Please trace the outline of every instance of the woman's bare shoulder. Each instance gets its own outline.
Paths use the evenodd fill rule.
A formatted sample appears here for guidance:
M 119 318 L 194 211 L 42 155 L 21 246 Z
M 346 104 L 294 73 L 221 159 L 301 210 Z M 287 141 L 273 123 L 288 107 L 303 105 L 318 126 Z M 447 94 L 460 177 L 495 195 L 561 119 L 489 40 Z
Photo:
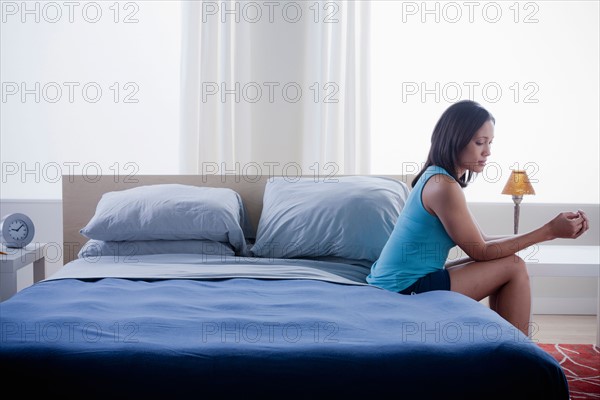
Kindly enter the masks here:
M 466 200 L 462 189 L 458 182 L 448 175 L 442 174 L 435 174 L 426 183 L 423 189 L 422 196 L 423 204 L 429 213 L 438 214 L 433 210 L 438 210 L 442 207 L 453 207 L 466 204 Z
M 456 180 L 451 176 L 440 173 L 431 176 L 425 184 L 423 191 L 427 190 L 433 192 L 439 192 L 443 194 L 463 194 L 462 188 Z

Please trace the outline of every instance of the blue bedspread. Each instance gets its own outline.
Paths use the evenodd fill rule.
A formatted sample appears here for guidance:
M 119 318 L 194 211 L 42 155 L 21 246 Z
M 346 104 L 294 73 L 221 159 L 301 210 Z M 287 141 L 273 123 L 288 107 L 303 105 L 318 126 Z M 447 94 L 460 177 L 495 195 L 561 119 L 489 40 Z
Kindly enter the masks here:
M 44 391 L 88 397 L 119 396 L 195 396 L 271 395 L 279 397 L 346 395 L 392 395 L 402 398 L 457 398 L 466 399 L 511 398 L 568 399 L 567 381 L 557 362 L 498 315 L 483 305 L 457 293 L 437 291 L 413 296 L 400 295 L 369 286 L 336 283 L 313 279 L 258 279 L 254 278 L 149 280 L 107 278 L 87 280 L 65 278 L 41 282 L 23 290 L 1 304 L 0 361 L 4 382 L 28 375 L 44 386 Z

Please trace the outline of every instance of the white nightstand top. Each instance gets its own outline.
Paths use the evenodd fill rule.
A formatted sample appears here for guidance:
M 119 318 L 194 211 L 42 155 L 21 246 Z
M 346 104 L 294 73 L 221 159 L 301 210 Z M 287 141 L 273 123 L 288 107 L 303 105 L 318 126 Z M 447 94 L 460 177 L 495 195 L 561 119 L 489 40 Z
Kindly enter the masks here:
M 600 274 L 600 246 L 576 245 L 572 246 L 558 245 L 533 245 L 517 253 L 526 263 L 529 271 L 531 275 L 540 276 L 561 276 L 584 277 L 598 277 Z
M 33 243 L 23 248 L 8 248 L 0 244 L 0 251 L 7 253 L 8 254 L 0 254 L 0 272 L 5 273 L 13 273 L 21 268 L 45 257 L 46 243 Z

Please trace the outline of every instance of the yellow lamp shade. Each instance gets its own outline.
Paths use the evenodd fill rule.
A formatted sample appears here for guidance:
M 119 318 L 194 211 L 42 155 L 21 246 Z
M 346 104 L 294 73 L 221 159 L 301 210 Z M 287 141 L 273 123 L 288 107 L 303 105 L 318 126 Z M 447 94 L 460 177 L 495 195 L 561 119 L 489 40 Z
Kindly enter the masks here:
M 515 196 L 530 195 L 535 195 L 535 191 L 532 186 L 526 173 L 524 170 L 513 170 L 501 194 L 506 194 Z

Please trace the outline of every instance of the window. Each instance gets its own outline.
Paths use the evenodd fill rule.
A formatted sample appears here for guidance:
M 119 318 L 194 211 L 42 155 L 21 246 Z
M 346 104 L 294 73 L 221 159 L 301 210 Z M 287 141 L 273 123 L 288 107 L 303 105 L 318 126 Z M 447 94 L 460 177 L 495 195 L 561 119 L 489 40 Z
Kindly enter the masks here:
M 452 103 L 461 99 L 472 99 L 486 107 L 496 118 L 495 141 L 485 171 L 466 190 L 468 201 L 487 202 L 506 202 L 506 197 L 500 193 L 512 169 L 526 169 L 536 190 L 535 202 L 554 203 L 599 203 L 599 3 L 590 1 L 506 2 L 403 2 L 374 1 L 372 5 L 372 173 L 415 173 L 426 159 L 431 132 L 441 113 Z

